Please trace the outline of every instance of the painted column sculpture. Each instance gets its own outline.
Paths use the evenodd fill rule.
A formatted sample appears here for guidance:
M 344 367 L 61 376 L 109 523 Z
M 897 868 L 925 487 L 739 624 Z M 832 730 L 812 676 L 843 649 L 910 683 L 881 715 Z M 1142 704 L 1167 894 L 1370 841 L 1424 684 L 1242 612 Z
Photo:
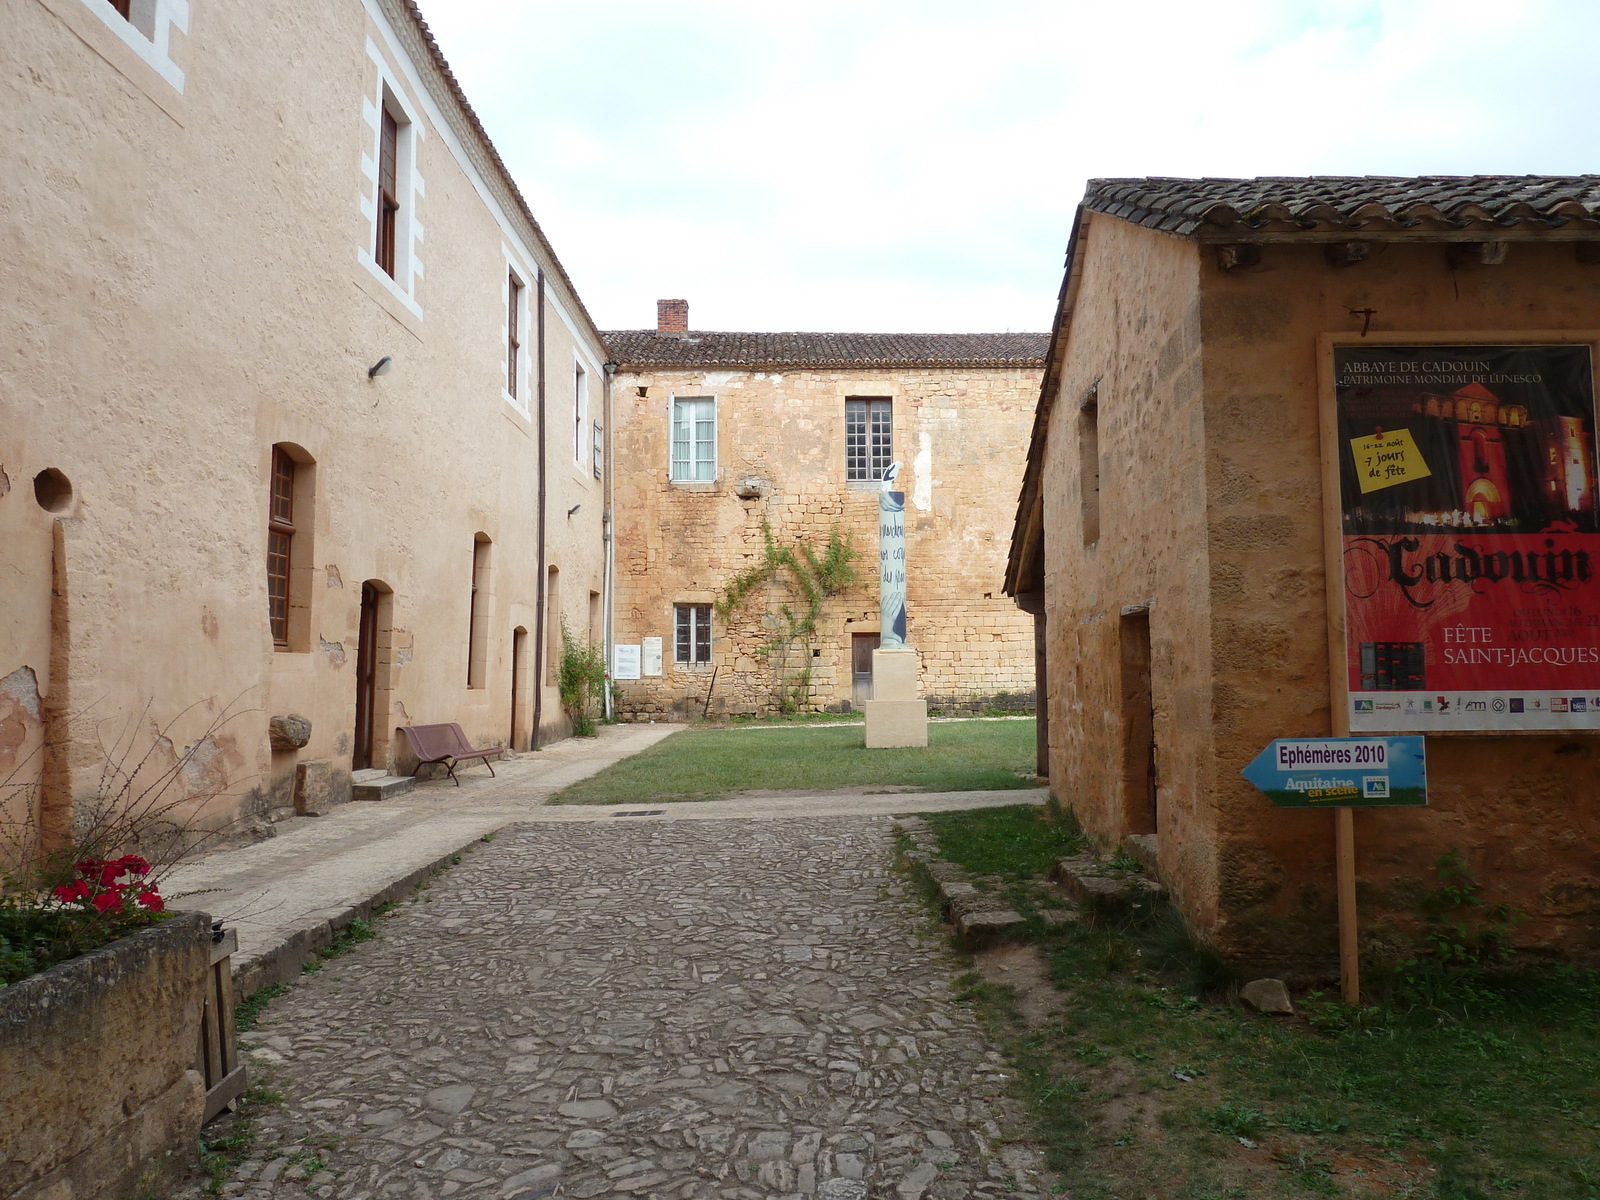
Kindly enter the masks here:
M 918 656 L 906 643 L 906 596 L 907 566 L 905 542 L 905 493 L 889 490 L 901 464 L 895 463 L 884 472 L 879 508 L 880 645 L 873 653 L 873 699 L 865 702 L 865 745 L 870 748 L 927 746 L 927 700 L 918 698 Z

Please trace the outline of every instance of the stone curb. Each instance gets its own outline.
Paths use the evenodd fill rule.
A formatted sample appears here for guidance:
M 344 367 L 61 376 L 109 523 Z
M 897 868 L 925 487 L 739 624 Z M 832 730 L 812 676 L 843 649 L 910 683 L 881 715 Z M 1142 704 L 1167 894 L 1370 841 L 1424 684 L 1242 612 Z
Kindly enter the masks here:
M 376 908 L 404 898 L 483 839 L 484 833 L 477 833 L 459 847 L 397 877 L 346 907 L 322 909 L 309 914 L 288 931 L 277 944 L 250 956 L 234 955 L 231 971 L 234 995 L 241 999 L 264 987 L 290 983 L 301 975 L 303 967 L 311 962 L 357 919 L 367 919 Z
M 970 873 L 955 863 L 939 858 L 937 839 L 921 817 L 897 817 L 894 824 L 913 841 L 914 849 L 900 853 L 900 861 L 923 884 L 936 892 L 942 917 L 957 928 L 958 936 L 970 948 L 1010 939 L 1025 922 L 1025 918 L 1009 907 L 996 892 L 979 888 Z M 996 885 L 1001 882 L 997 877 L 983 879 Z

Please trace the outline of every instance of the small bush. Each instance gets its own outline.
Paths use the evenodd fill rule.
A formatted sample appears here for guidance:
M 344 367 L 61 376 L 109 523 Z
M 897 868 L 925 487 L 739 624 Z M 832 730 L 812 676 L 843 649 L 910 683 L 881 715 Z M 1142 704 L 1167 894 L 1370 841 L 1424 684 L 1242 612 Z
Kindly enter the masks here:
M 596 721 L 591 709 L 596 699 L 603 695 L 607 682 L 603 647 L 575 638 L 563 617 L 562 624 L 562 651 L 558 674 L 558 686 L 560 698 L 572 721 L 574 736 L 593 736 L 596 730 Z

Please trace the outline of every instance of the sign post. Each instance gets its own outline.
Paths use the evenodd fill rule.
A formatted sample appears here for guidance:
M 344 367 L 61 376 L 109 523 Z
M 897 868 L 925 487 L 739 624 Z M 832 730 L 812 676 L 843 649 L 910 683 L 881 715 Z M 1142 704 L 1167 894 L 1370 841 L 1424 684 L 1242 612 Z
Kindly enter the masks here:
M 1342 996 L 1346 1004 L 1358 1004 L 1360 998 L 1359 951 L 1355 883 L 1354 807 L 1422 806 L 1427 804 L 1425 739 L 1420 736 L 1275 739 L 1240 773 L 1280 808 L 1333 808 L 1335 817 L 1335 856 Z

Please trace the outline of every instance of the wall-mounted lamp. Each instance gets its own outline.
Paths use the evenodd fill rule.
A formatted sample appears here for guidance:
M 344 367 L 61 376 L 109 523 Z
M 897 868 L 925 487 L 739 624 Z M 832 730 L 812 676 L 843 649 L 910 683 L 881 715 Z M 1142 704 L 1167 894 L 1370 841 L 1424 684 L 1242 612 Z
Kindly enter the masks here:
M 374 365 L 369 368 L 368 373 L 369 380 L 389 373 L 393 366 L 393 360 L 391 356 L 383 355 Z
M 569 519 L 581 509 L 581 503 L 573 505 L 568 511 L 567 515 Z

